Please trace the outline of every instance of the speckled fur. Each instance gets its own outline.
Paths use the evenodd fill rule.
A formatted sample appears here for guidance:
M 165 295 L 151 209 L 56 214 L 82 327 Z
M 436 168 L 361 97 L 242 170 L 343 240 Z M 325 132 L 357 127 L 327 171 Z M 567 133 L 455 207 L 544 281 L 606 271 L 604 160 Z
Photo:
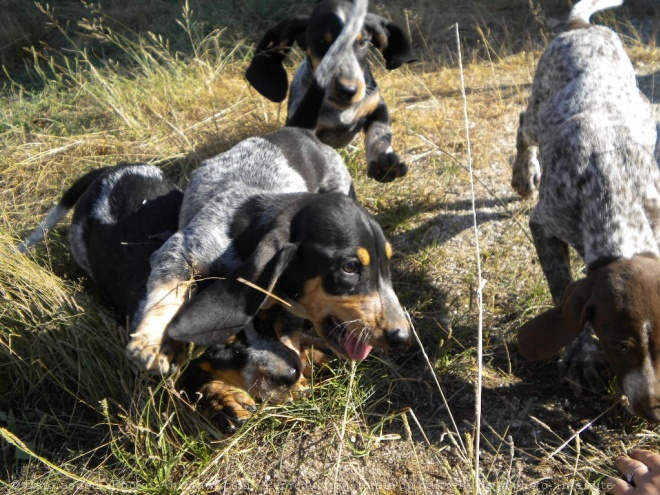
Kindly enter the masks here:
M 601 259 L 628 257 L 641 252 L 659 253 L 660 231 L 660 174 L 653 157 L 656 135 L 655 124 L 648 101 L 636 86 L 634 70 L 617 35 L 606 27 L 592 26 L 565 31 L 552 42 L 539 61 L 528 108 L 522 116 L 518 139 L 518 153 L 514 164 L 512 186 L 523 198 L 534 192 L 540 176 L 539 199 L 529 221 L 535 242 L 555 303 L 560 300 L 564 289 L 571 281 L 564 244 L 572 245 L 589 265 Z
M 147 293 L 135 320 L 135 328 L 127 348 L 127 356 L 143 368 L 168 373 L 172 368 L 172 353 L 164 343 L 166 327 L 188 297 L 188 284 L 195 278 L 215 277 L 232 272 L 242 264 L 232 233 L 232 225 L 242 207 L 253 200 L 268 205 L 273 197 L 281 197 L 289 193 L 328 192 L 352 194 L 352 181 L 343 161 L 336 151 L 320 142 L 309 129 L 285 128 L 265 136 L 246 139 L 224 153 L 206 160 L 193 172 L 184 196 L 180 212 L 177 231 L 151 256 L 151 270 L 147 284 Z M 268 225 L 272 219 L 267 218 L 269 209 L 253 220 Z
M 624 260 L 632 266 L 640 264 L 639 255 L 655 257 L 652 267 L 657 268 L 660 239 L 660 173 L 654 158 L 656 127 L 649 102 L 637 87 L 634 70 L 618 36 L 608 28 L 589 24 L 589 16 L 598 10 L 621 3 L 617 0 L 584 0 L 575 6 L 567 22 L 567 29 L 553 40 L 539 60 L 527 109 L 521 116 L 517 139 L 517 155 L 513 166 L 512 187 L 524 198 L 538 190 L 538 202 L 530 216 L 530 227 L 538 256 L 557 309 L 570 316 L 578 293 L 571 275 L 568 246 L 572 246 L 586 262 L 588 270 L 582 290 L 598 277 L 598 270 L 616 260 Z M 602 359 L 601 346 L 594 346 L 592 332 L 599 336 L 608 359 L 620 353 L 619 340 L 624 338 L 649 346 L 639 335 L 642 330 L 633 315 L 650 313 L 658 301 L 641 298 L 630 303 L 636 307 L 621 308 L 610 297 L 618 292 L 616 286 L 632 288 L 653 282 L 652 271 L 637 270 L 634 277 L 614 276 L 608 279 L 613 291 L 587 294 L 576 309 L 579 335 L 568 344 L 559 365 L 576 390 L 586 386 L 598 390 L 598 364 Z M 629 377 L 629 373 L 637 373 L 638 363 L 630 362 L 616 370 L 628 398 L 639 403 L 656 403 L 659 395 L 653 387 L 630 387 L 631 383 L 642 383 Z M 528 329 L 540 328 L 547 332 L 563 332 L 562 328 L 545 328 L 542 314 L 524 326 Z M 655 406 L 637 406 L 635 412 L 656 420 L 660 419 Z M 617 321 L 619 325 L 607 326 L 607 321 Z M 592 315 L 600 310 L 597 320 Z
M 148 286 L 156 285 L 173 276 L 185 280 L 195 275 L 204 277 L 211 272 L 225 273 L 236 268 L 240 262 L 234 251 L 230 230 L 232 218 L 240 206 L 251 197 L 272 193 L 321 192 L 340 192 L 348 194 L 351 188 L 351 179 L 341 157 L 331 148 L 323 144 L 308 130 L 284 128 L 274 134 L 286 135 L 300 146 L 317 146 L 326 158 L 322 176 L 316 178 L 318 183 L 309 185 L 299 171 L 305 164 L 293 165 L 285 151 L 263 137 L 252 137 L 241 142 L 226 152 L 201 162 L 201 167 L 193 172 L 186 190 L 179 220 L 179 230 L 152 256 L 152 272 Z

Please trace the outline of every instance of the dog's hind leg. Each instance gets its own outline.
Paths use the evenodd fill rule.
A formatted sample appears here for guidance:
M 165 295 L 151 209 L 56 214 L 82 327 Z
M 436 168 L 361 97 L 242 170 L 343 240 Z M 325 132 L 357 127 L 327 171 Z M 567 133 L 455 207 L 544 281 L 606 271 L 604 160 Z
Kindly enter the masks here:
M 540 166 L 537 157 L 538 147 L 525 132 L 524 123 L 525 112 L 520 114 L 517 134 L 516 147 L 517 151 L 513 166 L 511 183 L 512 187 L 521 197 L 525 198 L 531 196 L 538 188 L 540 180 Z

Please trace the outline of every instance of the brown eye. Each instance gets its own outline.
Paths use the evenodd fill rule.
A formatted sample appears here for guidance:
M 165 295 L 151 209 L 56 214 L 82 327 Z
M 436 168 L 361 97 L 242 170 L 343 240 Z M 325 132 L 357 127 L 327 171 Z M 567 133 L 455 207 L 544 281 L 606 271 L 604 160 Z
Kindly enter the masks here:
M 632 343 L 628 341 L 624 341 L 624 342 L 619 343 L 619 347 L 621 352 L 623 353 L 627 353 L 633 350 L 633 345 Z
M 347 261 L 343 263 L 341 267 L 343 271 L 350 274 L 354 273 L 358 270 L 359 266 L 359 262 L 354 260 L 350 260 L 352 261 Z

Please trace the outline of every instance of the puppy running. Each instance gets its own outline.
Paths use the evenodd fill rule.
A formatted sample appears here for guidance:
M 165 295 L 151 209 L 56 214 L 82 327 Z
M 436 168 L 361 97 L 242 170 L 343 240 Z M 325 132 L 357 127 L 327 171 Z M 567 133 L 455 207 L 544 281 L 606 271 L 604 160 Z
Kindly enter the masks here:
M 374 44 L 383 54 L 387 69 L 392 70 L 415 59 L 405 34 L 395 23 L 375 14 L 366 14 L 346 49 L 336 49 L 339 33 L 358 17 L 353 11 L 366 6 L 367 2 L 358 1 L 355 5 L 345 0 L 321 0 L 309 16 L 298 16 L 284 20 L 267 32 L 258 44 L 252 61 L 246 72 L 247 79 L 262 95 L 275 102 L 283 101 L 288 91 L 288 78 L 282 63 L 295 41 L 306 53 L 305 59 L 295 73 L 289 95 L 287 125 L 316 129 L 317 136 L 325 143 L 334 147 L 343 147 L 349 144 L 362 129 L 365 134 L 365 146 L 369 176 L 381 182 L 388 182 L 405 175 L 409 167 L 401 161 L 392 148 L 392 133 L 388 108 L 381 95 L 368 63 L 369 43 Z M 322 60 L 332 65 L 325 78 L 323 99 L 310 105 L 310 100 L 316 100 L 318 96 L 314 81 L 318 79 L 319 67 Z

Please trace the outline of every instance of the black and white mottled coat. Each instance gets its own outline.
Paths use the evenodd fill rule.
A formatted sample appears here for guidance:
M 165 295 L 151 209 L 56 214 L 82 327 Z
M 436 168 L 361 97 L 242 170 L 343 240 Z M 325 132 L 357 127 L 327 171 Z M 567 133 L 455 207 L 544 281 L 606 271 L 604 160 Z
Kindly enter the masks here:
M 195 274 L 203 276 L 211 272 L 225 273 L 236 268 L 241 262 L 235 251 L 232 233 L 232 220 L 241 206 L 249 199 L 258 195 L 310 192 L 338 192 L 352 195 L 352 181 L 343 161 L 336 151 L 318 141 L 311 131 L 293 128 L 284 128 L 270 135 L 248 138 L 224 153 L 203 161 L 192 174 L 186 190 L 179 220 L 179 229 L 153 257 L 152 262 L 154 269 L 153 278 L 161 280 L 174 276 L 181 279 L 188 279 Z M 266 223 L 272 220 L 265 216 L 261 220 Z
M 537 250 L 553 250 L 558 242 L 567 243 L 575 248 L 588 265 L 605 258 L 629 257 L 640 252 L 659 254 L 660 230 L 660 174 L 653 155 L 656 138 L 656 125 L 648 100 L 637 88 L 634 70 L 618 36 L 605 26 L 590 26 L 567 30 L 554 40 L 539 60 L 528 108 L 521 117 L 518 139 L 518 152 L 513 169 L 512 186 L 522 197 L 528 196 L 535 190 L 541 176 L 538 201 L 530 220 Z M 555 304 L 560 300 L 564 289 L 572 280 L 564 260 L 556 260 L 552 266 L 544 265 Z
M 171 340 L 208 345 L 224 342 L 268 309 L 282 316 L 283 307 L 295 315 L 310 321 L 318 334 L 335 353 L 359 360 L 366 358 L 373 346 L 391 349 L 407 344 L 410 337 L 409 322 L 392 288 L 389 266 L 392 251 L 379 226 L 355 199 L 351 178 L 339 154 L 317 138 L 312 130 L 286 127 L 266 136 L 246 139 L 226 152 L 205 161 L 192 174 L 184 195 L 177 230 L 151 258 L 151 269 L 142 313 L 136 316 L 136 326 L 126 353 L 142 368 L 166 373 L 177 363 Z M 300 354 L 300 327 L 285 329 L 278 315 L 272 325 L 281 342 Z M 203 291 L 189 298 L 190 289 L 199 278 L 215 280 Z
M 565 30 L 552 41 L 539 61 L 527 110 L 521 114 L 517 140 L 517 154 L 513 165 L 512 186 L 523 198 L 532 195 L 538 187 L 538 202 L 530 215 L 530 226 L 536 250 L 556 306 L 528 322 L 519 331 L 520 352 L 533 360 L 550 357 L 569 344 L 559 364 L 575 388 L 585 385 L 594 390 L 602 387 L 599 369 L 603 358 L 617 375 L 633 412 L 651 420 L 660 420 L 660 361 L 653 352 L 660 344 L 660 253 L 660 173 L 654 157 L 656 125 L 649 102 L 637 87 L 634 69 L 618 36 L 608 28 L 589 24 L 589 17 L 595 11 L 622 3 L 618 0 L 583 0 L 573 8 Z M 568 246 L 572 246 L 587 264 L 587 276 L 574 283 L 571 275 Z M 596 345 L 591 332 L 596 334 L 600 345 Z

